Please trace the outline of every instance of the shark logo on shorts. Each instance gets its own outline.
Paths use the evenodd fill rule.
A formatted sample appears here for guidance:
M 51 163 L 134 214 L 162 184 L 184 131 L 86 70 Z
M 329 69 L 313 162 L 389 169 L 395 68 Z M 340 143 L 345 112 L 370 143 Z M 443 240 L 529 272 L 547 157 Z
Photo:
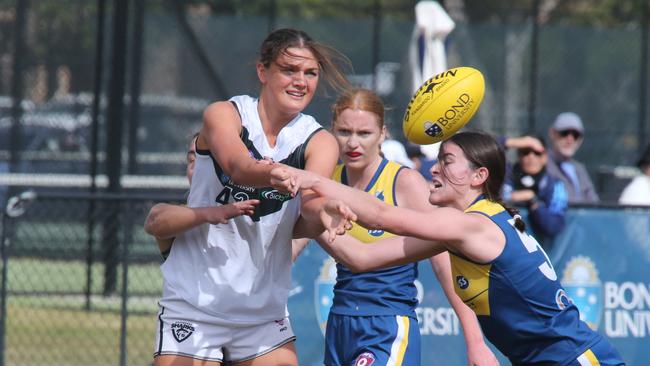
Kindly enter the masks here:
M 588 324 L 594 331 L 598 328 L 603 310 L 603 305 L 601 299 L 603 298 L 601 281 L 598 276 L 598 272 L 594 263 L 591 259 L 585 256 L 577 256 L 568 261 L 564 270 L 561 282 L 566 291 L 566 296 L 578 307 L 580 314 L 580 318 Z
M 369 352 L 364 352 L 357 357 L 354 364 L 356 366 L 371 366 L 374 362 L 376 358 L 375 357 L 373 353 Z
M 275 320 L 276 325 L 277 324 L 279 331 L 280 332 L 286 331 L 288 328 L 285 324 L 285 319 L 281 319 L 279 320 Z
M 174 322 L 171 326 L 171 330 L 174 337 L 178 343 L 182 342 L 192 335 L 195 330 L 191 323 L 183 322 Z

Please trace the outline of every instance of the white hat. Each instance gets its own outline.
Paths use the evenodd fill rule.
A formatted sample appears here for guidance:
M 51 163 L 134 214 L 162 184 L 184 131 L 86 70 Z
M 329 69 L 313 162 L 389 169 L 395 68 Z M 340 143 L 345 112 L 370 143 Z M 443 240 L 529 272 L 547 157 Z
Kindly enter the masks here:
M 576 113 L 570 112 L 563 112 L 558 115 L 553 123 L 552 128 L 558 131 L 571 130 L 575 130 L 581 133 L 584 133 L 584 127 L 580 117 Z
M 383 154 L 386 159 L 394 161 L 410 168 L 414 168 L 414 163 L 410 160 L 406 152 L 404 145 L 400 142 L 392 139 L 388 139 L 383 142 L 381 146 L 381 150 Z

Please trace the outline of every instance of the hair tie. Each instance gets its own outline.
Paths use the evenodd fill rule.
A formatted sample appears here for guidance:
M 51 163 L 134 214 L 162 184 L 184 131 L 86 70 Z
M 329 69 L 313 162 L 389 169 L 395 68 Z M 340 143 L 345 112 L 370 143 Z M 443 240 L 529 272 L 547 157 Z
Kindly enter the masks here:
M 523 220 L 521 216 L 517 213 L 517 215 L 516 213 L 513 217 L 515 220 L 520 219 L 518 220 Z

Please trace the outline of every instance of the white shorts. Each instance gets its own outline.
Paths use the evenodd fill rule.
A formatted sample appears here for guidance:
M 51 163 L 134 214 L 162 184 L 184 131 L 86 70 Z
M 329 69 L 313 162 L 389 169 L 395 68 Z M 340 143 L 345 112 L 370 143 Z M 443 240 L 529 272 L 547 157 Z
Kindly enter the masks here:
M 154 356 L 163 355 L 178 355 L 202 360 L 224 362 L 224 361 L 239 362 L 259 357 L 295 340 L 295 336 L 288 317 L 258 325 L 225 326 L 213 320 L 211 316 L 199 311 L 194 307 L 182 301 L 178 300 L 173 302 L 167 307 L 160 306 L 158 318 Z

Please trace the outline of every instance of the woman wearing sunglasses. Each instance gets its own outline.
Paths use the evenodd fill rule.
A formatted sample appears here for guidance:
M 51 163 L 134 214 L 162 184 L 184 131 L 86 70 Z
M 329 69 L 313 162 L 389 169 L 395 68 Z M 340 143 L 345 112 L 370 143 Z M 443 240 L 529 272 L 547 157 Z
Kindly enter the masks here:
M 549 251 L 553 240 L 564 228 L 568 197 L 564 182 L 549 174 L 546 168 L 548 157 L 546 149 L 534 149 L 530 147 L 522 147 L 517 150 L 517 161 L 512 167 L 511 172 L 506 178 L 503 188 L 503 196 L 506 201 L 526 205 L 533 233 L 545 250 Z M 541 146 L 545 147 L 544 139 L 540 136 L 536 138 Z

